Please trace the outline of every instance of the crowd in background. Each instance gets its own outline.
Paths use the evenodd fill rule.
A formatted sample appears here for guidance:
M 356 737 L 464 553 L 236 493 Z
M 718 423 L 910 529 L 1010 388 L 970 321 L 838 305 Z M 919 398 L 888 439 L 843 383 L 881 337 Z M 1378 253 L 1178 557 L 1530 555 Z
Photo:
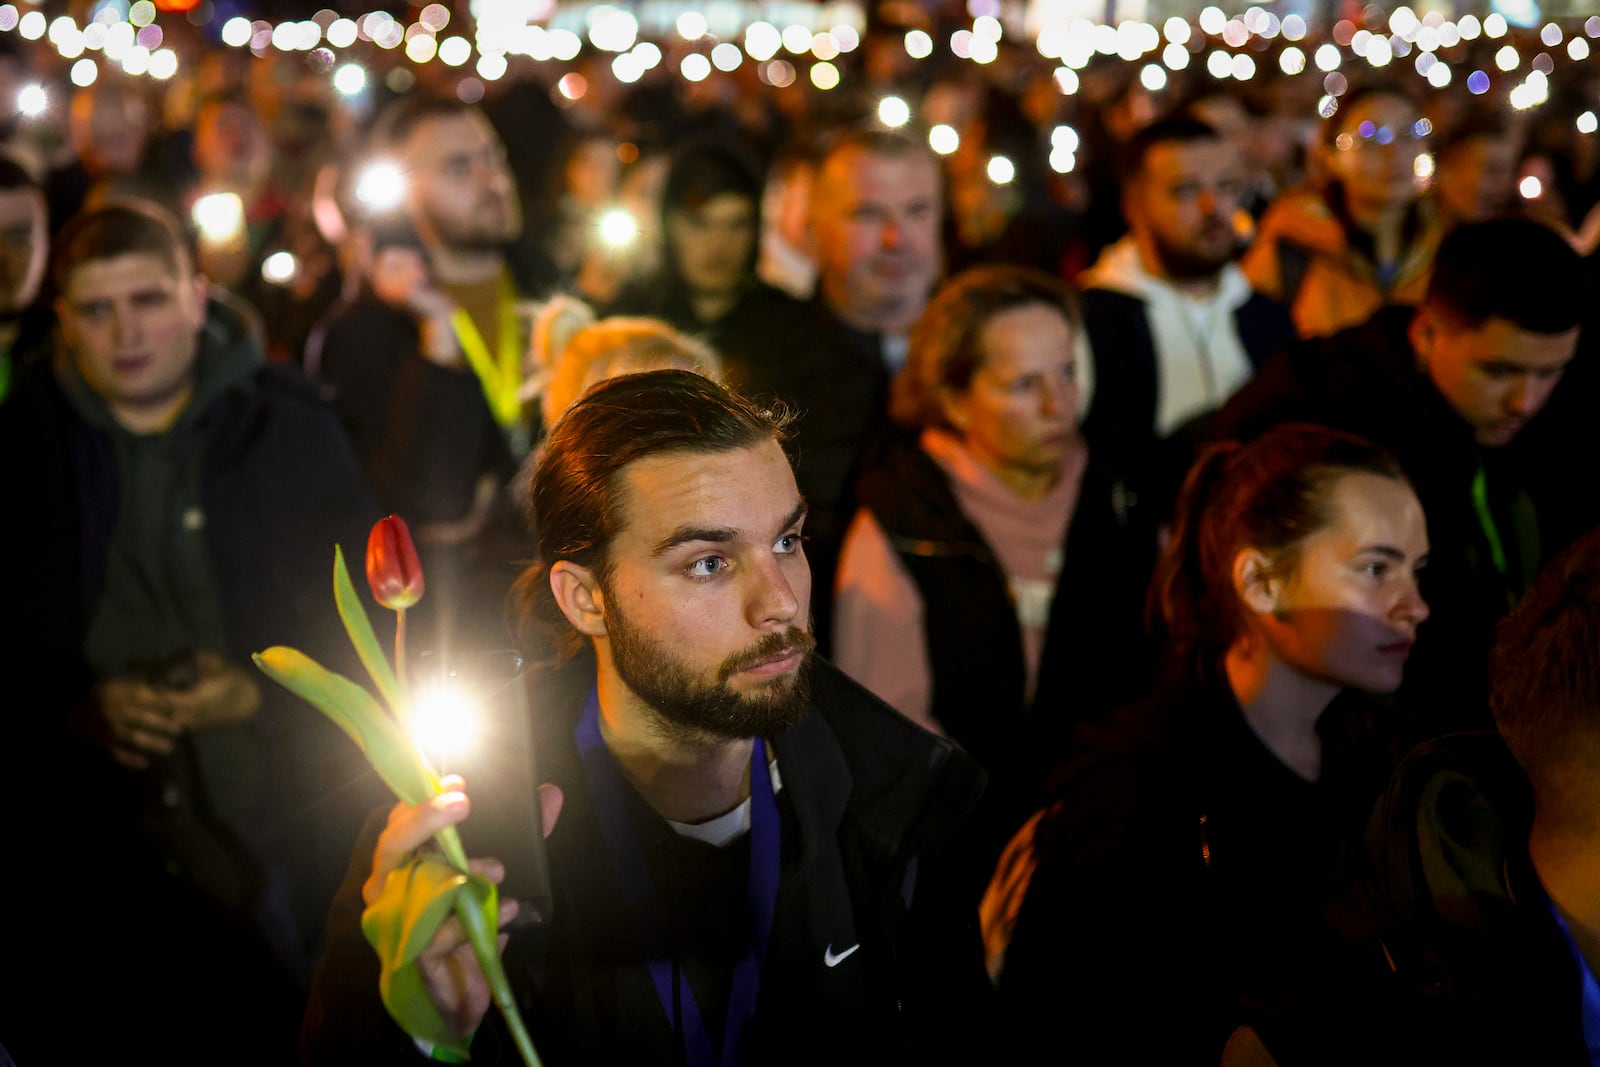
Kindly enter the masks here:
M 529 562 L 527 479 L 540 439 L 587 386 L 622 372 L 690 369 L 795 412 L 788 444 L 804 497 L 818 649 L 886 703 L 971 752 L 989 776 L 954 878 L 981 920 L 999 1007 L 988 1019 L 996 1049 L 1038 1062 L 1431 1062 L 1493 1048 L 1526 1062 L 1583 1062 L 1600 1044 L 1600 1014 L 1587 999 L 1600 958 L 1600 883 L 1570 856 L 1596 827 L 1574 811 L 1600 775 L 1600 693 L 1573 691 L 1574 714 L 1529 727 L 1517 717 L 1560 682 L 1530 675 L 1542 658 L 1591 680 L 1600 645 L 1569 661 L 1549 634 L 1596 600 L 1593 528 L 1600 523 L 1594 253 L 1600 241 L 1600 152 L 1575 123 L 1600 91 L 1593 64 L 1562 65 L 1539 109 L 1420 80 L 1401 62 L 1327 94 L 1320 76 L 1218 81 L 1197 63 L 1151 91 L 1131 63 L 1101 55 L 1064 86 L 1055 64 L 1012 44 L 995 64 L 911 59 L 897 30 L 868 34 L 838 90 L 764 85 L 752 66 L 691 83 L 665 65 L 625 85 L 598 58 L 518 67 L 461 99 L 458 71 L 427 63 L 349 100 L 299 56 L 211 50 L 167 87 L 110 74 L 70 92 L 27 50 L 0 54 L 8 79 L 46 78 L 51 109 L 8 119 L 0 182 L 0 435 L 14 479 L 1 552 L 22 575 L 0 652 L 17 692 L 2 763 L 28 785 L 75 791 L 73 808 L 34 816 L 32 903 L 50 975 L 112 997 L 107 1041 L 166 1041 L 133 1030 L 178 987 L 196 990 L 174 1062 L 197 1062 L 228 1027 L 259 1026 L 259 1063 L 287 1062 L 339 866 L 375 793 L 340 737 L 238 671 L 250 651 L 281 642 L 338 650 L 324 556 L 337 539 L 353 554 L 371 518 L 397 512 L 415 529 L 430 587 L 412 640 L 432 651 L 507 647 L 518 629 L 516 579 Z M 172 335 L 180 386 L 157 411 L 116 384 Z M 24 1066 L 63 1037 L 30 1033 L 3 997 L 0 1036 Z M 214 683 L 218 696 L 185 725 L 139 726 L 170 698 Z M 1564 568 L 1491 652 L 1500 623 L 1575 542 Z M 133 256 L 173 280 L 151 290 L 110 270 Z M 42 904 L 65 871 L 93 885 L 63 892 L 59 918 Z M 909 105 L 910 124 L 887 127 L 877 105 L 888 95 Z M 168 216 L 186 228 L 181 257 L 160 251 Z M 251 974 L 242 998 L 207 976 Z M 1490 741 L 1498 720 L 1517 762 Z

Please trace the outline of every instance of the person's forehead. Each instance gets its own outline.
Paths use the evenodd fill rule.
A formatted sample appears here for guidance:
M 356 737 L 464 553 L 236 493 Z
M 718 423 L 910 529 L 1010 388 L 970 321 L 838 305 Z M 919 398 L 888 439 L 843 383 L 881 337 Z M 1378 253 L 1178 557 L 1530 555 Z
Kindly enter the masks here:
M 730 191 L 714 195 L 697 205 L 680 205 L 670 212 L 692 218 L 704 223 L 742 221 L 752 216 L 756 209 L 755 201 L 750 197 L 741 193 Z
M 833 193 L 853 200 L 894 201 L 909 201 L 938 195 L 939 171 L 933 160 L 918 153 L 891 156 L 857 148 L 838 154 L 827 169 L 825 176 Z
M 108 129 L 132 122 L 143 122 L 147 109 L 143 97 L 135 93 L 110 90 L 101 92 L 91 92 L 74 98 L 72 111 L 74 116 L 91 121 L 95 125 Z
M 247 105 L 235 102 L 225 102 L 216 104 L 201 111 L 196 120 L 197 133 L 201 135 L 226 131 L 236 132 L 250 129 L 256 122 L 254 114 Z
M 143 290 L 173 290 L 183 282 L 182 273 L 156 253 L 135 252 L 108 258 L 91 260 L 70 268 L 65 283 L 68 296 L 79 299 Z
M 1486 360 L 1492 359 L 1524 366 L 1530 369 L 1539 369 L 1561 364 L 1571 358 L 1576 348 L 1579 327 L 1558 333 L 1542 333 L 1528 330 L 1507 319 L 1492 317 L 1475 326 L 1457 326 L 1454 331 L 1460 348 L 1471 358 Z
M 1225 140 L 1208 138 L 1194 141 L 1169 141 L 1152 146 L 1145 156 L 1144 169 L 1146 173 L 1164 181 L 1185 178 L 1206 178 L 1239 170 L 1238 155 Z
M 1329 489 L 1325 511 L 1327 522 L 1307 537 L 1306 547 L 1324 546 L 1338 552 L 1348 552 L 1380 543 L 1403 549 L 1426 548 L 1399 543 L 1402 532 L 1425 537 L 1425 526 L 1420 505 L 1413 490 L 1404 483 L 1382 475 L 1363 471 L 1351 471 L 1340 475 Z
M 619 521 L 616 545 L 630 552 L 648 551 L 663 538 L 685 528 L 732 530 L 743 540 L 763 541 L 775 533 L 770 527 L 791 513 L 800 499 L 787 458 L 775 439 L 742 448 L 713 452 L 674 451 L 645 457 L 631 463 L 621 471 L 618 487 Z
M 994 376 L 1013 370 L 1065 365 L 1075 360 L 1070 325 L 1060 310 L 1041 303 L 1033 303 L 1007 309 L 991 317 L 984 325 L 980 333 L 983 355 L 978 373 Z
M 438 160 L 450 155 L 498 151 L 499 139 L 487 120 L 472 111 L 456 114 L 435 116 L 420 121 L 406 140 L 407 153 L 425 160 Z

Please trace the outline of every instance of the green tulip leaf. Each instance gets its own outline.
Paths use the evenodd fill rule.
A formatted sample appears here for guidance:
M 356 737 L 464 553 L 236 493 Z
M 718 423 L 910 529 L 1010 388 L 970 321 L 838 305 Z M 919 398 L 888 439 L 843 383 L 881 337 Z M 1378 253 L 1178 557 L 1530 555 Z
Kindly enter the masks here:
M 486 951 L 498 963 L 497 928 L 498 901 L 495 886 L 480 876 L 469 876 L 441 860 L 424 857 L 389 873 L 379 897 L 362 915 L 362 930 L 381 960 L 380 995 L 391 1017 L 411 1036 L 431 1043 L 437 1050 L 468 1059 L 468 1041 L 452 1033 L 428 996 L 418 958 L 453 911 L 463 918 L 480 959 Z
M 399 725 L 364 688 L 332 672 L 297 650 L 277 645 L 253 656 L 259 668 L 275 681 L 322 711 L 358 744 L 375 770 L 400 800 L 414 805 L 441 791 L 438 780 Z
M 405 691 L 383 651 L 366 610 L 357 593 L 340 547 L 335 545 L 334 592 L 338 611 L 359 658 L 370 674 L 380 693 L 393 709 L 405 708 Z

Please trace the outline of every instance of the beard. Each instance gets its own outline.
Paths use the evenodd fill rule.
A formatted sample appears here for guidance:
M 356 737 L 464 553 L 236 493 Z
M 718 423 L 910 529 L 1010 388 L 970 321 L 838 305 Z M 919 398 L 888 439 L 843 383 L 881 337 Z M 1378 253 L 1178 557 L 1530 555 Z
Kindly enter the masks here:
M 702 680 L 662 644 L 635 631 L 620 612 L 612 612 L 605 618 L 613 664 L 621 680 L 656 713 L 657 725 L 665 735 L 678 742 L 699 743 L 772 736 L 801 721 L 809 704 L 811 655 L 816 640 L 808 630 L 796 627 L 768 634 L 751 647 L 728 657 L 718 666 L 713 681 Z M 728 684 L 737 672 L 796 648 L 805 654 L 794 673 L 768 679 L 751 691 L 739 692 Z
M 520 210 L 515 203 L 492 203 L 479 204 L 477 210 L 467 217 L 430 219 L 433 230 L 444 244 L 463 252 L 502 251 L 522 236 L 523 228 Z
M 1171 279 L 1184 281 L 1208 278 L 1214 276 L 1237 257 L 1239 246 L 1229 230 L 1228 239 L 1224 241 L 1219 234 L 1212 251 L 1201 247 L 1199 242 L 1195 242 L 1189 247 L 1181 247 L 1167 242 L 1158 235 L 1153 235 L 1156 254 L 1166 275 Z

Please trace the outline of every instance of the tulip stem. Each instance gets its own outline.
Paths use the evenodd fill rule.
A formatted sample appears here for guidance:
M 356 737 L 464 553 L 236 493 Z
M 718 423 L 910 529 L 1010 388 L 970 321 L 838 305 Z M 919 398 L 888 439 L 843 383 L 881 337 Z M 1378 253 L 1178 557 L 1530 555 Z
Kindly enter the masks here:
M 454 911 L 463 924 L 490 987 L 493 1001 L 502 1014 L 513 1044 L 517 1048 L 525 1067 L 541 1067 L 541 1062 L 522 1018 L 499 954 L 497 941 L 498 931 L 466 894 L 460 894 L 454 905 Z
M 406 660 L 406 618 L 407 612 L 405 608 L 396 608 L 395 656 L 395 672 L 403 692 L 409 689 L 409 681 Z

